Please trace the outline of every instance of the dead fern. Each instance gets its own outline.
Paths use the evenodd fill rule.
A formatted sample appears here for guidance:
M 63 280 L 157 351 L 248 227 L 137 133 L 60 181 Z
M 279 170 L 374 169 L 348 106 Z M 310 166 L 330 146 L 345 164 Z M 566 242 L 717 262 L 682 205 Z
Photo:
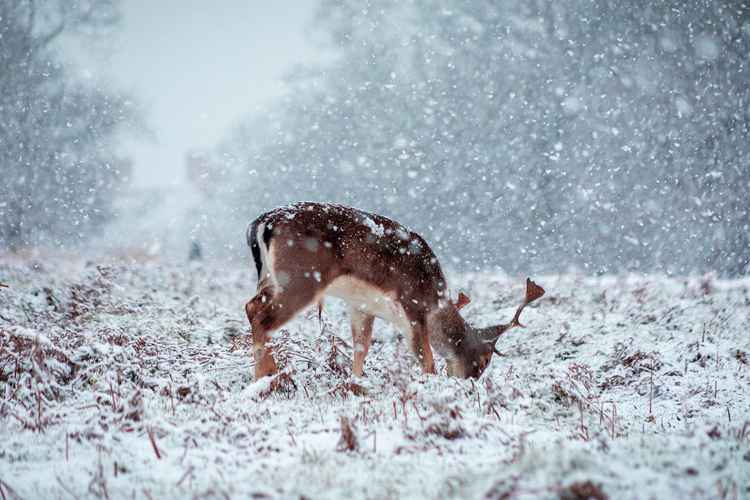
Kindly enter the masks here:
M 337 447 L 337 451 L 342 452 L 346 451 L 350 452 L 359 450 L 359 443 L 354 429 L 348 417 L 342 416 L 340 418 L 340 438 Z
M 560 491 L 560 500 L 607 500 L 609 498 L 599 485 L 595 484 L 589 480 L 581 482 L 576 482 L 572 483 Z

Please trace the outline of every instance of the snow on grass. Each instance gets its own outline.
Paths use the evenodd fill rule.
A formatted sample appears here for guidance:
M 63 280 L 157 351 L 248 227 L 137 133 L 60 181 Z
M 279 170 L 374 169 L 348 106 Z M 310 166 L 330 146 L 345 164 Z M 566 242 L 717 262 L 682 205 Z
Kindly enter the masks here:
M 277 379 L 254 381 L 243 306 L 254 290 L 252 271 L 218 264 L 73 266 L 67 263 L 0 261 L 0 281 L 11 286 L 0 290 L 0 492 L 9 498 L 100 497 L 264 497 L 351 498 L 418 497 L 438 498 L 635 497 L 740 498 L 750 495 L 750 331 L 750 281 L 629 276 L 590 277 L 573 275 L 535 277 L 548 294 L 523 312 L 528 328 L 509 331 L 497 345 L 501 352 L 479 381 L 422 375 L 399 333 L 378 321 L 364 379 L 350 378 L 350 332 L 344 308 L 334 301 L 327 302 L 322 324 L 311 310 L 276 335 L 277 358 L 284 371 Z M 452 284 L 472 296 L 465 316 L 478 326 L 508 321 L 522 296 L 523 280 L 499 275 L 454 275 Z

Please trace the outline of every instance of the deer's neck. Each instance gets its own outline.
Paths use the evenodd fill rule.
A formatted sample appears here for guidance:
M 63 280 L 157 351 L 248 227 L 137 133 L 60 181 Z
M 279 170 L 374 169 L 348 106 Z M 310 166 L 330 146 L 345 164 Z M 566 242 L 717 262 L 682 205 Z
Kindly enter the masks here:
M 471 328 L 461 316 L 454 307 L 448 306 L 436 308 L 428 318 L 428 328 L 430 332 L 430 337 L 435 340 L 435 346 L 439 353 L 444 357 L 454 359 L 460 356 L 474 339 L 471 336 Z
M 503 324 L 485 327 L 483 328 L 479 328 L 475 329 L 477 338 L 486 343 L 494 344 L 501 335 L 512 326 L 509 322 L 508 324 Z

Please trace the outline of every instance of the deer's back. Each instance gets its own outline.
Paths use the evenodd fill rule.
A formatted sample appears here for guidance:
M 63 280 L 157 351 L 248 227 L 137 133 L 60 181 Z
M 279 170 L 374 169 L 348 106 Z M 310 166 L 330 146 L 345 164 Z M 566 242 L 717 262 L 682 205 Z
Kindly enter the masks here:
M 445 278 L 435 255 L 423 238 L 395 221 L 379 215 L 340 205 L 310 202 L 301 202 L 270 211 L 262 215 L 254 222 L 252 227 L 263 227 L 265 242 L 282 261 L 285 252 L 294 257 L 296 263 L 303 262 L 314 272 L 322 273 L 321 279 L 332 281 L 343 276 L 356 279 L 376 287 L 399 298 L 406 308 L 408 304 L 425 306 L 427 301 L 434 303 L 445 293 Z

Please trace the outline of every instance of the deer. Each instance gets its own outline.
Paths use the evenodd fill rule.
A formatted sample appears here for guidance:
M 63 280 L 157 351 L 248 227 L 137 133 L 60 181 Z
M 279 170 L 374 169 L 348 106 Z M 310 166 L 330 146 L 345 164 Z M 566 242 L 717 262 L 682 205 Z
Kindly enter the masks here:
M 427 243 L 421 236 L 389 218 L 339 204 L 310 202 L 298 202 L 263 213 L 249 224 L 246 235 L 258 276 L 256 295 L 245 304 L 245 311 L 251 328 L 256 381 L 278 372 L 270 343 L 272 334 L 309 306 L 317 303 L 321 307 L 325 297 L 337 297 L 348 305 L 353 343 L 352 374 L 363 377 L 365 360 L 371 345 L 374 319 L 379 318 L 392 324 L 404 333 L 425 374 L 436 374 L 432 347 L 446 360 L 447 375 L 462 378 L 479 378 L 490 363 L 493 354 L 500 354 L 495 347 L 499 337 L 512 328 L 524 326 L 519 321 L 522 310 L 546 292 L 527 277 L 525 297 L 510 323 L 480 328 L 470 326 L 458 312 L 471 300 L 461 291 L 456 301 L 451 300 L 445 277 L 437 258 Z

